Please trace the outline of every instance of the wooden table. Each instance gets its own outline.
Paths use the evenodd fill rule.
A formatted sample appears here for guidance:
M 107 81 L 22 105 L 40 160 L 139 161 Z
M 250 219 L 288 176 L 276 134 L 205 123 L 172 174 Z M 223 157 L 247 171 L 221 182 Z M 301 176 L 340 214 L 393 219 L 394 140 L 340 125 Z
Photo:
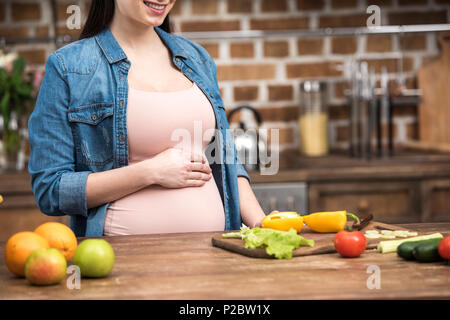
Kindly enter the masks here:
M 262 259 L 250 258 L 212 247 L 211 242 L 212 233 L 196 233 L 192 234 L 176 234 L 106 237 L 116 252 L 116 263 L 109 277 L 102 279 L 81 279 L 81 289 L 67 289 L 65 280 L 59 285 L 48 287 L 39 287 L 28 285 L 25 279 L 13 277 L 6 268 L 3 255 L 5 242 L 0 243 L 0 299 L 371 299 L 450 298 L 450 266 L 443 262 L 433 263 L 406 262 L 394 254 L 381 254 L 370 250 L 357 259 L 345 259 L 336 254 L 329 254 L 294 258 L 290 260 Z M 426 232 L 450 233 L 450 223 L 404 224 L 408 228 Z M 367 289 L 367 279 L 372 275 L 366 271 L 371 264 L 380 267 L 381 289 Z

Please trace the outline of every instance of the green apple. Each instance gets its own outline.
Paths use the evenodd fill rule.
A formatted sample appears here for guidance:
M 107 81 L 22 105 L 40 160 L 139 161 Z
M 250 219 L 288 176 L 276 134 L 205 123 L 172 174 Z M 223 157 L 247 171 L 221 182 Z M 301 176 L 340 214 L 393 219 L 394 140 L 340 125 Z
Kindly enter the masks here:
M 33 251 L 26 260 L 25 267 L 25 276 L 30 283 L 37 285 L 47 285 L 58 284 L 66 276 L 67 264 L 65 257 L 58 249 L 52 248 L 46 249 L 38 249 Z
M 92 277 L 96 278 L 105 277 L 110 273 L 114 265 L 115 257 L 114 252 L 110 244 L 103 239 L 86 239 L 79 244 L 75 252 L 72 260 L 73 264 L 78 266 L 80 269 L 81 275 L 85 277 Z

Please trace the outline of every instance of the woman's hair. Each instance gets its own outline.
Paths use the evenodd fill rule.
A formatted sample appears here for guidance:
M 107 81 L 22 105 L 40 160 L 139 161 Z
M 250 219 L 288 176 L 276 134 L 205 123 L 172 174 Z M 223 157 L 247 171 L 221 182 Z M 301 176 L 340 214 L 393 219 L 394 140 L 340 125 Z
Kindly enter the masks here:
M 92 0 L 87 20 L 83 29 L 80 36 L 80 39 L 88 38 L 96 35 L 109 26 L 113 18 L 115 9 L 115 0 Z M 169 16 L 168 14 L 160 27 L 160 28 L 169 33 L 171 32 Z

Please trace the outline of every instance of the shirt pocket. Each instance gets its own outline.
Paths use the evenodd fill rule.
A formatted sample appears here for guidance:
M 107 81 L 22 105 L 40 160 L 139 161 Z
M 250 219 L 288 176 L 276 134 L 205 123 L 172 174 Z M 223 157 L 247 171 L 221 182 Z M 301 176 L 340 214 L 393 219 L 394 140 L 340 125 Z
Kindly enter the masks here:
M 73 135 L 76 154 L 76 164 L 83 164 L 92 166 L 101 166 L 113 160 L 113 115 L 114 107 L 113 103 L 98 103 L 79 107 L 68 110 L 68 120 L 71 126 Z

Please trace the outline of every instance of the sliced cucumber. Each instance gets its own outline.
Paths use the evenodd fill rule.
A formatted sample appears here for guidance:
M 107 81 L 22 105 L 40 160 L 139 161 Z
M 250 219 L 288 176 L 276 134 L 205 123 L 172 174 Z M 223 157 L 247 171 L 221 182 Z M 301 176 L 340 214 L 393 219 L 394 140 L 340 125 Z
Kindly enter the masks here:
M 442 239 L 443 235 L 439 233 L 435 233 L 433 234 L 419 236 L 407 239 L 384 241 L 379 242 L 377 249 L 379 252 L 383 253 L 387 253 L 396 252 L 399 245 L 405 242 L 410 241 L 415 241 L 432 239 L 437 238 Z
M 381 238 L 381 235 L 379 234 L 372 234 L 368 233 L 370 234 L 365 234 L 365 237 L 368 239 L 377 239 Z

